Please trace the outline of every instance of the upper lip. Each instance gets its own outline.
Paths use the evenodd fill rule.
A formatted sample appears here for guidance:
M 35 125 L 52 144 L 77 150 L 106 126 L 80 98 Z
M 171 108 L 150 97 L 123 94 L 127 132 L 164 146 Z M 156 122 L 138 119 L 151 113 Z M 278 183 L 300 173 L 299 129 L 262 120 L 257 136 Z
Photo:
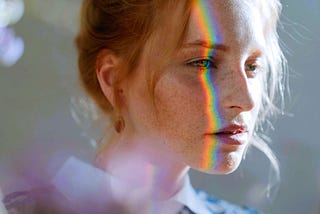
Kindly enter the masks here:
M 217 135 L 215 134 L 236 134 L 248 132 L 248 127 L 245 125 L 244 125 L 233 124 L 229 125 L 213 133 L 213 134 Z

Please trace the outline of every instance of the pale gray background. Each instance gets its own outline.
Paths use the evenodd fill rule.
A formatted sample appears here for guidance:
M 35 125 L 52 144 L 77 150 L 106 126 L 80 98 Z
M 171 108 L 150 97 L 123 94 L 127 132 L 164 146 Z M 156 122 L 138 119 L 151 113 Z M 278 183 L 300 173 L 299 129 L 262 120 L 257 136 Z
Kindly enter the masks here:
M 0 185 L 4 192 L 8 192 L 32 186 L 51 176 L 69 155 L 75 155 L 82 159 L 89 161 L 93 160 L 94 150 L 90 144 L 89 139 L 78 125 L 73 120 L 70 113 L 70 98 L 78 95 L 77 79 L 76 55 L 73 40 L 77 27 L 77 14 L 80 0 L 26 0 L 26 10 L 23 19 L 14 26 L 16 33 L 25 40 L 25 54 L 17 64 L 10 68 L 0 67 Z M 287 111 L 294 116 L 280 117 L 274 125 L 275 130 L 269 134 L 273 140 L 272 147 L 280 160 L 281 166 L 281 185 L 277 196 L 272 201 L 263 197 L 259 197 L 261 190 L 267 185 L 269 164 L 265 157 L 255 150 L 251 151 L 239 170 L 229 176 L 217 176 L 205 175 L 192 172 L 192 180 L 195 186 L 206 190 L 212 194 L 240 204 L 248 204 L 268 213 L 282 214 L 287 213 L 309 213 L 313 214 L 320 213 L 320 160 L 319 156 L 320 146 L 319 138 L 320 104 L 320 73 L 318 64 L 320 60 L 320 0 L 283 0 L 284 12 L 282 18 L 281 40 L 286 46 L 286 55 L 289 62 L 291 94 L 292 98 L 287 104 Z M 94 135 L 90 129 L 88 135 Z

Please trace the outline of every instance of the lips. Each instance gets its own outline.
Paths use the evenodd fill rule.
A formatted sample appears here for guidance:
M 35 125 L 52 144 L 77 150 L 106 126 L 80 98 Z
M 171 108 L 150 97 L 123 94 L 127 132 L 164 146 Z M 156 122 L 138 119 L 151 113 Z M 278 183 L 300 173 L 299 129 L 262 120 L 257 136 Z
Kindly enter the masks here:
M 248 130 L 247 126 L 241 125 L 237 125 L 233 124 L 235 125 L 231 125 L 221 129 L 214 133 L 214 135 L 218 135 L 225 134 L 234 135 L 243 133 L 248 132 Z
M 243 125 L 239 125 L 233 124 L 223 128 L 212 134 L 211 135 L 218 139 L 220 143 L 228 145 L 242 145 L 247 143 L 248 139 L 249 132 L 247 126 Z

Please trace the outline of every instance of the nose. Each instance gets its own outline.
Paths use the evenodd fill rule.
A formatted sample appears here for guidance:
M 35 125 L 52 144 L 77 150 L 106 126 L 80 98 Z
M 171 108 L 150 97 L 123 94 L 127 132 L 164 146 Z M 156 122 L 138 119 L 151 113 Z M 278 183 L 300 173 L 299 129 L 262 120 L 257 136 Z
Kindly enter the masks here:
M 233 111 L 238 114 L 242 112 L 249 111 L 253 109 L 255 105 L 255 101 L 254 101 L 253 97 L 255 93 L 254 89 L 258 90 L 248 81 L 251 81 L 247 76 L 245 71 L 241 67 L 237 70 L 231 70 L 226 77 L 222 86 L 224 88 L 220 88 L 221 96 L 221 102 L 222 106 L 225 110 L 229 110 Z M 258 80 L 251 80 L 254 81 Z

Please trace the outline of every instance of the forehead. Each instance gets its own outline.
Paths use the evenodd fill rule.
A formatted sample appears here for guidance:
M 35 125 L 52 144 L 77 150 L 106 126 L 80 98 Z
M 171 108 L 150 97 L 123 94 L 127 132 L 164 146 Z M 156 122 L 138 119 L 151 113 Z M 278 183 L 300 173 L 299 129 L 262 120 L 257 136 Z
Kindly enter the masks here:
M 189 41 L 193 40 L 200 41 L 204 41 L 208 43 L 222 43 L 239 49 L 254 45 L 255 46 L 264 47 L 264 40 L 265 42 L 264 34 L 265 18 L 259 13 L 260 7 L 261 7 L 259 1 L 251 0 L 225 0 L 221 1 L 213 0 L 195 0 L 192 5 L 190 21 L 186 40 Z

